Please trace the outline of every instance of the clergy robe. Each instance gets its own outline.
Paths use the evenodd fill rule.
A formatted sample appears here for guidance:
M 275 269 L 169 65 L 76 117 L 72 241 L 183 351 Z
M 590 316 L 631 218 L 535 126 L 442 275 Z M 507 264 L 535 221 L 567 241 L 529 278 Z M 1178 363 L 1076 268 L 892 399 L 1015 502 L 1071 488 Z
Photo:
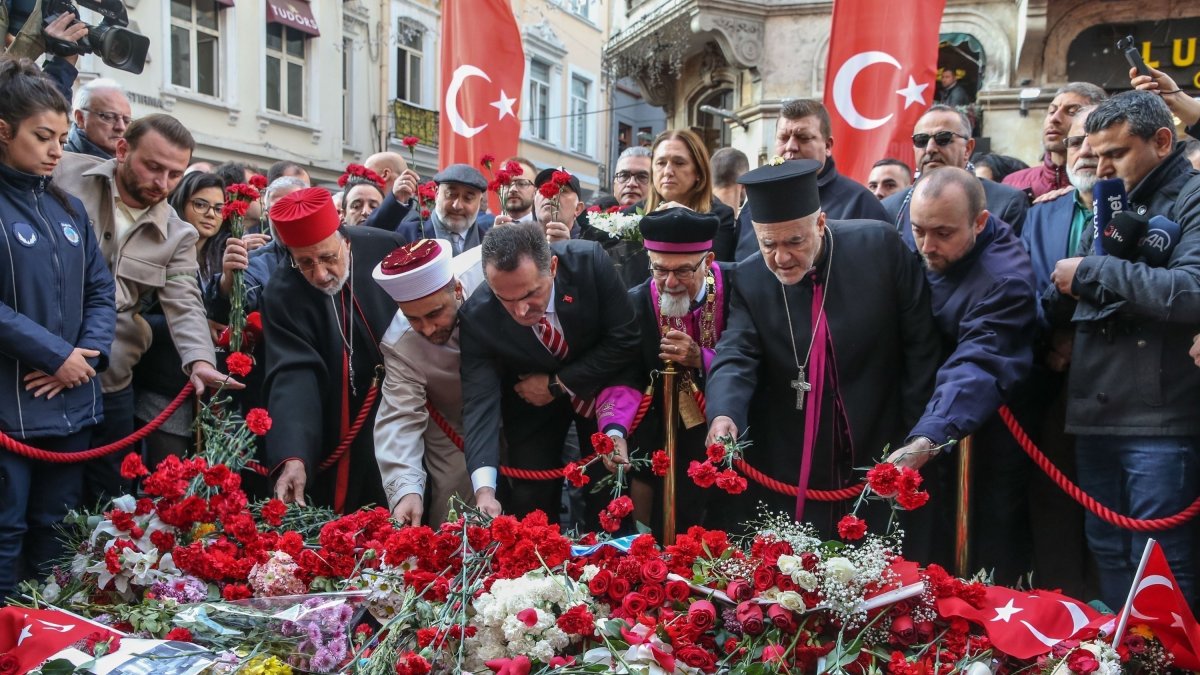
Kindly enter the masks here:
M 811 461 L 810 489 L 838 489 L 859 482 L 864 476 L 855 470 L 882 458 L 886 447 L 899 448 L 929 398 L 939 361 L 941 342 L 931 313 L 929 294 L 921 264 L 889 224 L 876 221 L 828 221 L 823 247 L 813 271 L 825 288 L 825 315 L 832 344 L 820 406 L 820 422 Z M 797 485 L 802 463 L 805 411 L 796 409 L 796 391 L 791 385 L 798 372 L 790 336 L 794 336 L 800 364 L 806 361 L 814 318 L 812 274 L 791 287 L 782 285 L 757 254 L 739 264 L 737 283 L 731 290 L 729 318 L 714 358 L 706 390 L 708 420 L 727 415 L 753 443 L 745 452 L 748 463 L 782 482 Z M 803 517 L 827 535 L 836 534 L 836 521 L 851 509 L 852 503 L 806 501 Z M 749 490 L 739 498 L 741 507 L 731 518 L 745 517 L 760 499 L 776 510 L 794 514 L 796 498 L 771 492 L 751 481 Z M 792 322 L 789 327 L 783 302 L 786 295 Z M 805 403 L 806 408 L 818 402 L 811 393 Z
M 325 471 L 317 471 L 320 464 L 342 442 L 343 390 L 346 384 L 349 424 L 358 414 L 382 359 L 378 345 L 397 309 L 393 299 L 371 278 L 372 270 L 386 255 L 405 242 L 395 234 L 369 228 L 346 228 L 351 258 L 350 277 L 340 293 L 331 297 L 310 284 L 292 264 L 279 265 L 264 292 L 262 307 L 266 361 L 265 394 L 274 423 L 266 438 L 266 464 L 276 470 L 283 461 L 294 458 L 304 461 L 307 475 L 306 492 L 316 504 L 335 505 L 338 472 L 347 473 L 337 464 Z M 387 505 L 374 453 L 373 430 L 376 410 L 372 410 L 350 448 L 344 507 L 346 512 L 368 504 Z M 344 333 L 353 342 L 352 383 L 346 382 Z
M 635 310 L 636 324 L 641 340 L 636 361 L 607 388 L 597 398 L 597 422 L 602 432 L 617 429 L 627 436 L 629 451 L 639 450 L 638 456 L 649 457 L 654 451 L 664 447 L 663 390 L 661 379 L 656 378 L 652 402 L 641 422 L 631 434 L 629 429 L 653 372 L 665 368 L 665 362 L 659 358 L 661 332 L 657 292 L 650 287 L 655 282 L 651 279 L 631 289 L 628 294 Z M 683 532 L 688 526 L 705 524 L 706 512 L 723 506 L 722 493 L 715 487 L 701 489 L 686 475 L 690 460 L 703 461 L 705 453 L 706 425 L 702 423 L 688 429 L 677 419 L 676 468 L 676 531 Z M 714 298 L 713 329 L 716 338 L 720 337 L 728 317 L 729 294 L 736 272 L 736 263 L 713 263 L 713 276 L 717 291 Z M 701 367 L 697 369 L 679 368 L 689 373 L 699 388 L 704 390 L 715 350 L 701 347 Z M 656 486 L 652 529 L 661 534 L 661 479 L 646 470 L 638 475 Z M 701 302 L 683 320 L 683 328 L 701 346 L 701 326 L 704 306 Z

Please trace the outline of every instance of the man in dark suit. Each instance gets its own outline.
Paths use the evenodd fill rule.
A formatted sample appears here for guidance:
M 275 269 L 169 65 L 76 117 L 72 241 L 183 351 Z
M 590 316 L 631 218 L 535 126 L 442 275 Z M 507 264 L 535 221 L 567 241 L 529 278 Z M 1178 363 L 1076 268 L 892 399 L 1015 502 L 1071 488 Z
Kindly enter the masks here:
M 951 166 L 965 169 L 975 147 L 975 140 L 971 136 L 971 125 L 965 115 L 946 105 L 934 105 L 919 119 L 914 128 L 913 138 L 917 168 L 921 174 L 946 166 Z M 983 180 L 987 211 L 1012 227 L 1013 232 L 1019 235 L 1022 229 L 1030 198 L 1024 192 L 996 182 Z M 883 199 L 882 204 L 887 211 L 890 221 L 895 224 L 908 246 L 913 247 L 909 205 L 913 187 Z
M 501 509 L 496 497 L 497 469 L 501 462 L 501 421 L 508 450 L 505 466 L 541 470 L 561 468 L 561 451 L 570 425 L 574 421 L 584 448 L 596 427 L 591 408 L 593 399 L 617 371 L 628 367 L 639 343 L 633 308 L 606 252 L 596 243 L 574 240 L 547 244 L 544 229 L 538 224 L 519 224 L 492 229 L 483 240 L 482 260 L 488 285 L 477 290 L 460 311 L 461 364 L 466 458 L 478 507 L 495 516 Z M 504 497 L 508 511 L 521 516 L 539 508 L 552 516 L 559 511 L 562 480 L 512 480 Z

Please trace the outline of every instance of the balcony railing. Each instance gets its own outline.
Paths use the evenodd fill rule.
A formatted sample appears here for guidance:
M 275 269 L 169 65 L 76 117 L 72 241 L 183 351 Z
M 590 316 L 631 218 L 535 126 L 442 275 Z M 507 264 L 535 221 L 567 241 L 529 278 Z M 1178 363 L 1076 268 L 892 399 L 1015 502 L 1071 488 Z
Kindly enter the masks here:
M 439 111 L 423 108 L 402 100 L 393 100 L 394 133 L 397 137 L 416 136 L 422 144 L 428 147 L 438 147 Z

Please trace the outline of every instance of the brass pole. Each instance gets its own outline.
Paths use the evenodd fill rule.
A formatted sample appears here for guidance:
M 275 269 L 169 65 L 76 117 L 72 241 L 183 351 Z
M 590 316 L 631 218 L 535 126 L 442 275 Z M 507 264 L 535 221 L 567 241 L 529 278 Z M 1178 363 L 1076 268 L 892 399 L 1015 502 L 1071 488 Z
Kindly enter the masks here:
M 663 381 L 664 449 L 669 459 L 667 471 L 663 483 L 663 545 L 672 545 L 675 541 L 676 502 L 675 498 L 676 486 L 676 459 L 677 402 L 676 377 L 679 372 L 674 362 L 666 361 L 666 368 L 662 371 Z
M 956 522 L 955 531 L 955 557 L 957 574 L 964 579 L 970 575 L 970 541 L 969 536 L 971 511 L 970 506 L 972 440 L 969 436 L 960 440 L 957 449 L 958 466 Z

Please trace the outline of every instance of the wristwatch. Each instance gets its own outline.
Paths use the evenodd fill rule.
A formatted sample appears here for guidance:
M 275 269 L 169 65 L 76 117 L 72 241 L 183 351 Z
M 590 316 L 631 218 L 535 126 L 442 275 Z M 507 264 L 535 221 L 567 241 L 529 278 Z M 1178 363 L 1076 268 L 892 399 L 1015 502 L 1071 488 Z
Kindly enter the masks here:
M 548 390 L 551 396 L 556 399 L 562 397 L 566 393 L 563 387 L 557 378 L 558 377 L 551 377 L 548 382 Z

